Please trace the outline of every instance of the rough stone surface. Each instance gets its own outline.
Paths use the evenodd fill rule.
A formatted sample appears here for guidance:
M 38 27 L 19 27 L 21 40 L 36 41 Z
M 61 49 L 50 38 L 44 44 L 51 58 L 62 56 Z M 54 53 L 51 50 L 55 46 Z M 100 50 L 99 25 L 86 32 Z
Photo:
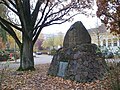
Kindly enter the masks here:
M 80 82 L 93 82 L 91 81 L 102 79 L 104 77 L 106 70 L 106 64 L 104 59 L 100 53 L 101 52 L 96 52 L 98 48 L 97 47 L 95 44 L 82 44 L 82 45 L 74 47 L 75 48 L 63 48 L 59 49 L 56 55 L 54 56 L 48 72 L 49 75 L 57 76 L 59 65 L 61 61 L 64 62 L 68 62 L 68 66 L 66 67 L 65 74 L 63 78 L 68 79 L 74 80 Z M 86 50 L 83 49 L 86 47 Z M 99 58 L 98 56 L 99 54 Z
M 62 49 L 61 47 L 53 57 L 53 59 L 50 65 L 50 67 L 48 71 L 48 74 L 54 76 L 59 76 L 61 75 L 57 72 L 62 73 L 61 77 L 65 78 L 66 79 L 74 80 L 78 82 L 91 82 L 95 80 L 99 80 L 103 78 L 107 70 L 106 62 L 102 56 L 102 54 L 98 48 L 97 45 L 93 44 L 91 44 L 91 39 L 89 34 L 83 25 L 79 20 L 78 22 L 74 23 L 70 28 L 67 33 L 64 40 L 63 47 Z M 62 66 L 61 67 L 60 62 L 67 62 L 67 66 L 63 67 L 64 73 L 63 70 L 61 69 L 63 71 L 60 71 L 60 68 L 62 68 Z
M 91 38 L 87 30 L 84 26 L 81 21 L 78 21 L 76 22 L 70 27 L 65 36 L 64 40 L 63 47 L 68 47 L 66 48 L 71 47 L 73 47 L 77 45 L 80 45 L 84 43 L 84 44 L 87 43 L 91 43 Z

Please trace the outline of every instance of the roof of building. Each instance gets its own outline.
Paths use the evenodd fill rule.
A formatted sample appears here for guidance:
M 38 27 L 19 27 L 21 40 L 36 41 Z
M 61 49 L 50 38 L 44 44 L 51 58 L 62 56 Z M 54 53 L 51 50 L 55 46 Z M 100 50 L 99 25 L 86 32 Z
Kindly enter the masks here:
M 100 24 L 102 25 L 97 28 L 94 28 L 88 29 L 88 31 L 90 34 L 99 33 L 105 33 L 107 30 L 104 24 Z

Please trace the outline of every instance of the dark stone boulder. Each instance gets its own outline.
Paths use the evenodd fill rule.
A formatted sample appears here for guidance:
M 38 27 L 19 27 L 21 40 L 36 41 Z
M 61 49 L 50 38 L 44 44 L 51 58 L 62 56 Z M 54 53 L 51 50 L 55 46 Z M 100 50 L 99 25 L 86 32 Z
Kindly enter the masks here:
M 74 46 L 88 43 L 91 43 L 91 38 L 87 30 L 84 26 L 81 21 L 78 21 L 76 22 L 70 27 L 65 36 L 63 44 L 63 47 L 68 47 L 66 48 L 70 47 L 74 47 Z
M 102 55 L 98 57 L 97 46 L 94 44 L 82 44 L 82 45 L 74 47 L 75 48 L 61 48 L 53 58 L 52 62 L 49 69 L 48 74 L 54 76 L 58 76 L 62 77 L 66 79 L 74 80 L 80 82 L 91 82 L 95 80 L 99 80 L 103 78 L 107 70 L 106 62 L 105 61 L 103 57 L 102 56 Z M 87 49 L 85 50 L 82 48 L 86 47 Z M 62 62 L 63 64 L 60 63 Z

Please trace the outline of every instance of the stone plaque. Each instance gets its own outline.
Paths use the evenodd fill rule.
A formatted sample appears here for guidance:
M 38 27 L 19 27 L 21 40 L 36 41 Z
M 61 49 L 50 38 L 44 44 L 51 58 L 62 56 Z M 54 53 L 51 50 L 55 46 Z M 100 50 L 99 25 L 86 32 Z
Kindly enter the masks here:
M 60 62 L 59 67 L 58 74 L 57 75 L 61 77 L 64 77 L 66 68 L 68 66 L 68 62 Z

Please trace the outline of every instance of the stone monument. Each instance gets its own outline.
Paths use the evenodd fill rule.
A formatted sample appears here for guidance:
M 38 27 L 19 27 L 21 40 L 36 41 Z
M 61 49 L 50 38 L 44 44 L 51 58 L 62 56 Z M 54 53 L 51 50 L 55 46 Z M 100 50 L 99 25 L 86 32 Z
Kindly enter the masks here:
M 77 21 L 79 22 L 75 22 L 70 28 L 66 34 L 65 39 L 64 37 L 63 47 L 56 51 L 58 52 L 54 55 L 48 71 L 48 73 L 49 75 L 62 77 L 66 79 L 74 80 L 78 82 L 91 82 L 95 80 L 99 80 L 103 78 L 105 74 L 107 69 L 106 68 L 106 64 L 104 58 L 103 58 L 101 53 L 99 49 L 96 44 L 91 44 L 91 38 L 88 32 L 82 23 L 83 22 Z
M 91 38 L 87 30 L 84 26 L 81 21 L 78 21 L 76 22 L 70 27 L 65 36 L 63 44 L 63 47 L 68 47 L 66 48 L 70 47 L 74 47 L 74 46 L 83 44 L 87 43 L 91 43 Z

